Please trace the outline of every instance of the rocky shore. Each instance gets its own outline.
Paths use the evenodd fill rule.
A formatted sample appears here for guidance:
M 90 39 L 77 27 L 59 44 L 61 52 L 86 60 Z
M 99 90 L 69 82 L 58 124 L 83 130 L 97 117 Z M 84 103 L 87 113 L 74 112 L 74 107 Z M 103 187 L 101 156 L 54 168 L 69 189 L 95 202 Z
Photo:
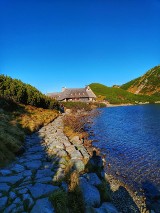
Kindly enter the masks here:
M 16 159 L 13 163 L 2 169 L 0 169 L 0 212 L 8 213 L 19 212 L 29 212 L 33 213 L 42 212 L 55 212 L 54 206 L 51 202 L 49 198 L 55 192 L 60 189 L 68 192 L 68 187 L 67 182 L 61 180 L 65 180 L 66 170 L 69 164 L 72 171 L 77 171 L 79 174 L 79 186 L 82 192 L 86 213 L 93 212 L 97 213 L 102 212 L 106 212 L 115 213 L 119 212 L 113 204 L 109 202 L 104 202 L 101 198 L 101 193 L 98 187 L 102 183 L 102 179 L 95 173 L 85 173 L 86 162 L 92 157 L 83 145 L 83 141 L 76 137 L 72 138 L 70 142 L 63 132 L 63 123 L 62 116 L 60 116 L 49 124 L 41 128 L 38 132 L 26 137 L 25 144 L 25 153 Z M 59 181 L 59 185 L 55 184 Z
M 38 132 L 26 137 L 25 144 L 25 153 L 21 156 L 16 158 L 15 162 L 0 170 L 0 212 L 10 213 L 15 212 L 29 212 L 33 213 L 42 212 L 56 212 L 53 203 L 50 198 L 57 190 L 62 190 L 68 193 L 69 191 L 69 186 L 65 178 L 69 168 L 72 172 L 76 171 L 78 174 L 78 184 L 81 190 L 85 207 L 84 213 L 101 213 L 105 212 L 110 213 L 155 213 L 155 211 L 149 211 L 146 207 L 145 198 L 136 194 L 125 185 L 109 174 L 105 174 L 103 170 L 99 173 L 87 170 L 87 165 L 93 158 L 92 153 L 93 149 L 90 142 L 88 143 L 82 139 L 80 139 L 78 135 L 68 139 L 64 133 L 63 115 L 61 115 L 51 123 L 41 128 Z M 108 194 L 106 199 L 102 198 L 103 190 L 104 187 Z M 101 169 L 102 165 L 101 160 L 99 166 Z M 71 208 L 68 212 L 72 212 Z

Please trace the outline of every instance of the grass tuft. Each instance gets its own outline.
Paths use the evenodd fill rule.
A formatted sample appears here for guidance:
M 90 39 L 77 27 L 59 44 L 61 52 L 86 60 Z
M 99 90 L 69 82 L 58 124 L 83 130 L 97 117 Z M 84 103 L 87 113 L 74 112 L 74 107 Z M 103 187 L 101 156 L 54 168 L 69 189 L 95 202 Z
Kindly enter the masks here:
M 58 190 L 57 190 L 51 195 L 50 196 L 50 200 L 52 203 L 56 211 L 56 213 L 66 213 L 70 212 L 68 210 L 68 198 L 67 193 L 60 189 Z

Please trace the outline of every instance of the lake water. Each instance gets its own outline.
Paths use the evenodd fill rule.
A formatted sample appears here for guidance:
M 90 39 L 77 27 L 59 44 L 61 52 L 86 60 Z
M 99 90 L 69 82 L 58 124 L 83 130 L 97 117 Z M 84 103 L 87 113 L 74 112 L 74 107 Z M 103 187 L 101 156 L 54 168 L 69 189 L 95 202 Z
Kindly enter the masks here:
M 94 131 L 94 136 L 91 136 L 91 139 L 97 140 L 100 142 L 94 142 L 93 145 L 100 148 L 106 156 L 107 165 L 106 166 L 106 172 L 115 176 L 123 182 L 126 183 L 132 187 L 137 190 L 142 189 L 149 187 L 154 191 L 160 192 L 160 104 L 153 105 L 146 105 L 130 106 L 107 108 L 99 109 L 100 115 L 93 119 L 93 123 L 90 130 Z M 111 164 L 111 167 L 107 166 L 109 164 Z

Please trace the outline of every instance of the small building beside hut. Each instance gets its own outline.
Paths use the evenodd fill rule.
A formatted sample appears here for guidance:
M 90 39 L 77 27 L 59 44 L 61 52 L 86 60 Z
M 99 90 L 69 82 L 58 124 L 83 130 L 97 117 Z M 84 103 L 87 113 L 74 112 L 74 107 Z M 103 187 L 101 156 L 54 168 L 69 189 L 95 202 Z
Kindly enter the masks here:
M 64 87 L 62 88 L 62 92 L 56 93 L 47 93 L 47 97 L 48 96 L 52 98 L 54 98 L 58 101 L 65 101 L 63 102 L 72 101 L 76 101 L 87 102 L 91 102 L 96 100 L 96 96 L 89 86 L 84 87 L 86 88 L 66 88 Z

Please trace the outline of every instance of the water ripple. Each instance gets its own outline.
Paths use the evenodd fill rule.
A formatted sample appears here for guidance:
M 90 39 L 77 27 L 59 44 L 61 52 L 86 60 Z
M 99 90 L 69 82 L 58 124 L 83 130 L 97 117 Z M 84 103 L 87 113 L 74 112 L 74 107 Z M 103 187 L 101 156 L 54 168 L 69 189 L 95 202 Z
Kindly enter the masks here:
M 99 116 L 94 119 L 93 123 L 90 130 L 94 132 L 95 136 L 91 136 L 91 139 L 100 141 L 93 144 L 98 147 L 99 147 L 106 156 L 106 161 L 111 164 L 111 168 L 106 167 L 106 171 L 111 174 L 118 174 L 118 178 L 122 181 L 129 184 L 133 187 L 141 187 L 145 181 L 149 181 L 155 185 L 160 192 L 160 105 L 158 104 L 156 105 L 147 105 L 135 106 L 121 107 L 100 109 L 101 112 Z

